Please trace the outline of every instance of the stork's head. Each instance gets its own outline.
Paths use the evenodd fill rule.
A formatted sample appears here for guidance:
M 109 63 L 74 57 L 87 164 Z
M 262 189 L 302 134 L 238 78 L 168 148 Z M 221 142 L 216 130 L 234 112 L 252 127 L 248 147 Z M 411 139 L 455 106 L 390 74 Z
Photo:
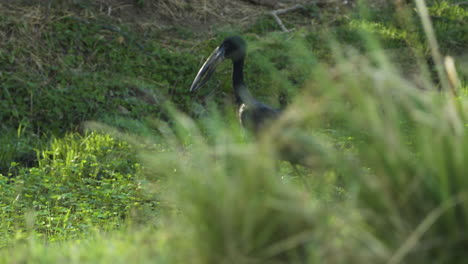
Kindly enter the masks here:
M 233 36 L 225 39 L 220 46 L 221 48 L 225 50 L 225 57 L 234 61 L 241 59 L 245 57 L 246 49 L 246 44 L 244 40 L 241 37 L 237 36 Z
M 205 62 L 200 69 L 191 86 L 190 91 L 192 92 L 199 89 L 201 87 L 206 83 L 214 72 L 216 68 L 220 63 L 226 59 L 230 59 L 236 61 L 244 58 L 246 53 L 246 43 L 241 37 L 237 36 L 232 36 L 225 39 L 212 53 Z

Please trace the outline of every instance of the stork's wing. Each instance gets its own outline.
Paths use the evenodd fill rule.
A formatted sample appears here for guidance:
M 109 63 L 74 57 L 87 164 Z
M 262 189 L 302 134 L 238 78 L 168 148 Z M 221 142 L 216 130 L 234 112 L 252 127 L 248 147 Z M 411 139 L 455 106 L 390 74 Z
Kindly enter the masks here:
M 281 112 L 267 105 L 260 102 L 255 103 L 257 104 L 251 106 L 247 106 L 241 107 L 239 115 L 242 125 L 248 130 L 256 134 L 265 128 L 272 122 L 278 118 Z

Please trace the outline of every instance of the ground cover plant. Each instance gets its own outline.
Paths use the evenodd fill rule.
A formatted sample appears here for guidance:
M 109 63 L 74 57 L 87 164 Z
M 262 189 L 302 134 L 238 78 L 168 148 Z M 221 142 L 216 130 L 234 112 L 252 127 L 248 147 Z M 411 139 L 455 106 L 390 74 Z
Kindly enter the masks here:
M 362 2 L 316 4 L 304 3 L 305 8 L 282 15 L 283 23 L 294 31 L 284 33 L 271 15 L 242 9 L 250 4 L 240 0 L 223 6 L 224 0 L 204 9 L 202 2 L 166 1 L 137 1 L 129 6 L 122 1 L 63 1 L 40 5 L 30 2 L 2 5 L 0 56 L 1 103 L 0 208 L 0 263 L 80 262 L 208 263 L 464 263 L 467 240 L 467 186 L 465 165 L 468 161 L 468 103 L 466 97 L 468 69 L 466 62 L 468 7 L 455 1 L 398 1 L 394 3 Z M 283 116 L 261 140 L 253 140 L 239 126 L 231 97 L 230 65 L 225 64 L 198 94 L 188 95 L 187 90 L 201 62 L 223 38 L 232 34 L 241 34 L 249 43 L 246 71 L 248 85 L 257 98 L 284 110 Z M 310 167 L 306 168 L 277 160 L 283 145 L 298 142 L 310 155 Z M 200 32 L 180 22 L 189 16 L 219 23 L 212 10 L 238 10 L 219 28 Z M 173 11 L 156 14 L 165 26 L 148 25 L 147 12 L 157 9 Z M 229 24 L 246 14 L 250 17 L 241 23 Z M 266 11 L 282 6 L 262 6 Z M 139 22 L 134 17 L 139 11 L 141 15 Z

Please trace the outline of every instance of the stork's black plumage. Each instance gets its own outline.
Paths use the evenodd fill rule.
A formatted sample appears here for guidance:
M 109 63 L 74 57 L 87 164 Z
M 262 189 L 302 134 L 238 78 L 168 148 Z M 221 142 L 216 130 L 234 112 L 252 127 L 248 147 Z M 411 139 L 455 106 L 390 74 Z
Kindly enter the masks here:
M 191 86 L 190 91 L 192 92 L 197 90 L 206 83 L 213 73 L 218 65 L 225 59 L 231 59 L 233 64 L 232 79 L 233 83 L 234 94 L 239 107 L 239 120 L 244 127 L 255 134 L 257 134 L 270 122 L 278 117 L 280 113 L 279 111 L 255 99 L 248 90 L 243 77 L 243 73 L 244 61 L 246 53 L 246 43 L 241 37 L 233 36 L 225 39 L 213 52 L 205 62 L 199 71 Z

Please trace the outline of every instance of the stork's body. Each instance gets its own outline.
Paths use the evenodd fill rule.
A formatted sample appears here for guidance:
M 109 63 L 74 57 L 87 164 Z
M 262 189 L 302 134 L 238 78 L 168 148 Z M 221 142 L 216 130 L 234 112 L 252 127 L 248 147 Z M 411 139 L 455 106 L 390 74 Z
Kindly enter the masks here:
M 244 81 L 243 73 L 244 61 L 246 53 L 246 45 L 243 39 L 237 36 L 233 36 L 225 39 L 220 46 L 217 47 L 203 65 L 199 71 L 191 87 L 190 91 L 194 91 L 200 88 L 210 77 L 218 64 L 226 58 L 232 60 L 233 68 L 233 73 L 232 77 L 234 94 L 238 105 L 238 115 L 241 125 L 256 135 L 270 122 L 278 117 L 280 113 L 279 111 L 255 99 L 250 93 Z

